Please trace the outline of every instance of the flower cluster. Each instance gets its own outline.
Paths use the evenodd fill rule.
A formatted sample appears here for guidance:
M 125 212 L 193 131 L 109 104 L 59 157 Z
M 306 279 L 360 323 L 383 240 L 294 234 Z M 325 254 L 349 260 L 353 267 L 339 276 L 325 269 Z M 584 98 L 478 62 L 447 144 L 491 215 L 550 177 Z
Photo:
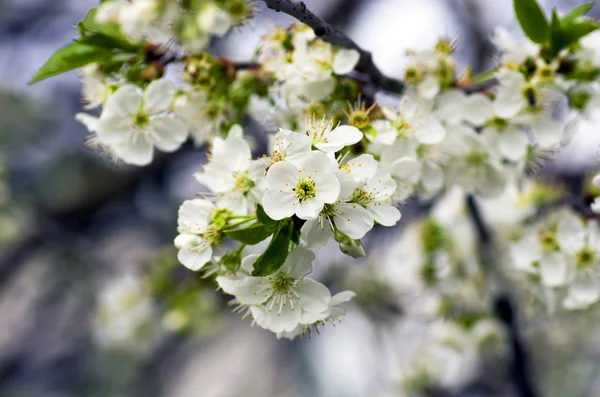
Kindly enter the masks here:
M 113 24 L 119 27 L 128 39 L 136 42 L 145 41 L 157 44 L 166 44 L 174 37 L 187 50 L 194 53 L 201 52 L 208 43 L 211 36 L 223 36 L 231 27 L 248 19 L 253 13 L 253 6 L 245 0 L 208 0 L 177 1 L 155 0 L 113 0 L 103 2 L 97 10 L 96 19 L 97 23 Z
M 516 269 L 525 272 L 542 285 L 545 289 L 542 299 L 546 301 L 550 308 L 555 307 L 558 300 L 565 309 L 572 310 L 586 308 L 600 300 L 600 280 L 598 276 L 598 267 L 600 263 L 600 226 L 596 220 L 591 220 L 585 223 L 573 212 L 564 211 L 527 228 L 520 239 L 511 245 L 510 249 L 511 259 Z
M 310 332 L 315 327 L 339 320 L 346 312 L 337 305 L 353 298 L 349 290 L 333 296 L 323 284 L 309 278 L 315 251 L 335 240 L 343 253 L 356 258 L 366 255 L 360 240 L 376 226 L 393 226 L 402 218 L 397 205 L 414 196 L 438 202 L 429 218 L 408 227 L 401 240 L 402 251 L 411 258 L 399 277 L 433 292 L 437 315 L 447 318 L 460 312 L 455 302 L 476 301 L 462 320 L 471 324 L 485 316 L 479 289 L 485 276 L 478 255 L 476 232 L 466 215 L 465 202 L 468 196 L 481 207 L 499 248 L 511 253 L 511 262 L 543 287 L 549 302 L 561 297 L 564 308 L 585 308 L 600 300 L 600 279 L 595 271 L 597 222 L 569 212 L 540 220 L 535 216 L 544 204 L 565 197 L 561 188 L 548 188 L 531 178 L 542 162 L 570 142 L 577 129 L 599 109 L 600 45 L 599 25 L 584 16 L 589 6 L 580 6 L 560 18 L 554 10 L 551 22 L 527 25 L 528 16 L 517 15 L 529 40 L 518 40 L 501 27 L 492 37 L 501 54 L 496 68 L 476 77 L 468 71 L 460 72 L 453 57 L 455 42 L 441 38 L 432 49 L 407 52 L 408 63 L 401 86 L 406 87 L 394 108 L 378 104 L 373 92 L 386 88 L 367 53 L 338 45 L 346 39 L 333 39 L 303 24 L 276 28 L 262 38 L 253 63 L 238 64 L 203 52 L 211 36 L 220 36 L 253 15 L 253 6 L 246 0 L 106 0 L 79 24 L 80 37 L 48 62 L 33 81 L 85 65 L 81 73 L 86 110 L 102 108 L 98 116 L 83 112 L 76 116 L 93 133 L 86 142 L 116 160 L 141 167 L 153 161 L 154 151 L 175 152 L 190 137 L 198 146 L 209 142 L 209 161 L 194 177 L 211 192 L 181 204 L 178 217 L 177 258 L 185 267 L 214 278 L 222 291 L 235 297 L 233 310 L 280 337 L 292 338 Z M 268 153 L 254 158 L 241 126 L 249 114 L 271 133 Z M 532 8 L 515 1 L 516 14 L 532 12 Z M 70 62 L 78 52 L 87 54 L 86 61 Z M 173 66 L 173 76 L 167 76 L 167 66 Z M 600 212 L 598 199 L 591 206 Z

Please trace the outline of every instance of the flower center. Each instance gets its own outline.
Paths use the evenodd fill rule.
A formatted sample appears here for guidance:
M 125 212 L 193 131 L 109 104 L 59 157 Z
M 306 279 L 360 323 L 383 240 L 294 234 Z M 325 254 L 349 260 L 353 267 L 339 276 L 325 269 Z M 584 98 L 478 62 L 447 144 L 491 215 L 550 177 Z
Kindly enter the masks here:
M 410 84 L 415 83 L 419 80 L 419 73 L 416 67 L 410 67 L 405 70 L 404 79 L 406 82 Z
M 539 240 L 542 250 L 545 252 L 557 251 L 559 248 L 555 233 L 551 231 L 544 231 L 539 232 Z
M 315 182 L 311 180 L 307 179 L 302 179 L 298 181 L 298 182 L 295 188 L 291 189 L 295 192 L 295 195 L 301 203 L 308 199 L 316 198 L 316 191 Z
M 466 159 L 467 163 L 473 166 L 480 166 L 484 164 L 487 160 L 488 156 L 488 154 L 483 152 L 479 152 L 471 150 L 468 154 L 467 152 Z
M 371 202 L 375 200 L 374 199 L 373 195 L 366 191 L 362 189 L 356 189 L 354 192 L 350 202 L 358 204 L 362 206 L 366 206 L 366 205 Z
M 592 250 L 588 247 L 584 247 L 579 251 L 575 254 L 576 258 L 576 265 L 578 269 L 588 268 L 589 267 L 593 264 L 594 258 L 594 251 Z
M 143 128 L 147 126 L 150 120 L 148 115 L 141 111 L 140 111 L 133 116 L 132 121 L 133 125 L 137 126 L 139 128 Z
M 282 272 L 279 272 L 273 276 L 269 278 L 270 283 L 274 293 L 279 294 L 287 294 L 294 283 L 294 279 L 291 278 L 286 274 Z
M 242 194 L 246 194 L 249 190 L 255 186 L 255 184 L 249 176 L 248 172 L 247 171 L 243 171 L 243 172 L 238 173 L 235 180 L 235 186 L 234 191 L 241 192 Z

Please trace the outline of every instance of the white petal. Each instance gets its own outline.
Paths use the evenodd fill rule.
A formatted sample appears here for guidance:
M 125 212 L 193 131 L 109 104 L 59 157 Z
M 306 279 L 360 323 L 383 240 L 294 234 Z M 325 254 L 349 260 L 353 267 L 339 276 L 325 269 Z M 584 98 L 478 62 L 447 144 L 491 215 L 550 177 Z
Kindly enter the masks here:
M 333 70 L 335 74 L 342 75 L 350 73 L 356 66 L 360 58 L 360 53 L 353 49 L 341 49 L 335 54 L 333 62 Z
M 304 247 L 297 247 L 291 252 L 289 254 L 280 270 L 285 273 L 290 277 L 296 279 L 300 279 L 312 271 L 312 267 L 311 263 L 315 258 L 315 253 Z
M 277 162 L 270 167 L 267 173 L 266 179 L 268 184 L 271 189 L 282 189 L 285 191 L 290 191 L 295 187 L 298 182 L 298 168 L 289 162 Z
M 333 296 L 330 302 L 330 305 L 333 306 L 346 302 L 350 301 L 352 299 L 356 296 L 356 293 L 352 291 L 343 291 L 338 293 Z
M 592 203 L 591 203 L 590 207 L 593 212 L 597 214 L 600 214 L 600 197 L 596 197 Z
M 154 143 L 158 149 L 167 152 L 176 151 L 187 138 L 188 133 L 188 129 L 185 123 L 179 118 L 171 116 L 157 116 L 150 119 L 150 128 L 155 132 Z
M 584 276 L 579 278 L 569 287 L 569 294 L 576 303 L 580 306 L 586 307 L 600 300 L 600 285 L 597 280 L 593 279 L 588 276 Z
M 428 99 L 433 99 L 440 91 L 440 85 L 436 76 L 429 74 L 417 85 L 417 92 L 419 96 Z
M 464 103 L 463 116 L 466 121 L 476 126 L 483 125 L 486 121 L 491 119 L 494 115 L 494 110 L 491 102 L 488 97 L 478 93 L 469 96 Z
M 557 287 L 565 284 L 568 276 L 568 265 L 566 256 L 560 252 L 552 252 L 543 256 L 540 262 L 540 269 L 541 283 L 549 287 Z
M 104 111 L 95 126 L 98 137 L 104 142 L 111 144 L 119 144 L 131 139 L 132 133 L 134 133 L 130 120 L 119 115 L 105 116 Z
M 319 218 L 311 220 L 307 220 L 301 228 L 301 238 L 305 243 L 306 249 L 315 250 L 326 246 L 329 241 L 333 236 L 330 223 L 327 219 L 321 222 Z
M 376 141 L 381 143 L 385 145 L 392 145 L 395 141 L 397 137 L 398 133 L 393 127 L 391 123 L 387 120 L 375 120 L 371 122 L 371 126 L 375 129 L 376 133 L 376 138 L 375 136 Z
M 253 266 L 255 262 L 260 255 L 256 254 L 251 254 L 241 259 L 241 268 L 246 271 L 246 272 L 251 274 L 253 271 Z
M 209 200 L 201 199 L 194 199 L 192 200 L 186 200 L 180 207 L 178 211 L 178 222 L 180 233 L 193 233 L 198 234 L 204 231 L 206 226 L 208 225 L 210 216 L 215 207 Z
M 318 143 L 314 146 L 327 153 L 332 152 L 336 152 L 342 149 L 343 147 L 352 145 L 360 141 L 363 137 L 363 133 L 355 127 L 344 125 L 336 128 L 331 131 L 326 138 L 326 143 Z
M 316 199 L 308 199 L 300 203 L 296 204 L 295 209 L 295 214 L 301 219 L 307 220 L 316 219 L 323 208 L 323 201 Z
M 436 120 L 432 120 L 421 126 L 419 126 L 415 132 L 415 138 L 420 142 L 426 144 L 435 144 L 441 142 L 444 138 L 446 134 L 446 130 L 440 122 Z
M 523 109 L 527 106 L 527 101 L 521 94 L 521 93 L 511 88 L 504 87 L 500 87 L 494 102 L 493 101 L 494 110 L 497 116 L 504 119 L 509 119 L 515 116 Z
M 596 174 L 598 175 L 595 175 L 592 181 L 592 184 L 597 187 L 600 188 L 600 174 Z
M 527 152 L 528 144 L 527 138 L 523 132 L 515 128 L 508 128 L 503 131 L 499 132 L 498 141 L 498 148 L 501 154 L 507 159 L 513 161 L 518 161 L 523 158 L 524 158 Z
M 434 193 L 440 190 L 444 185 L 444 172 L 439 165 L 430 163 L 426 163 L 423 168 L 423 170 L 421 178 L 421 182 L 424 188 L 427 193 Z
M 181 245 L 178 252 L 178 261 L 191 270 L 194 271 L 200 270 L 207 262 L 209 262 L 212 256 L 212 247 L 207 244 L 203 244 L 200 238 L 194 236 L 194 239 L 190 238 L 186 241 L 186 245 Z M 181 237 L 186 235 L 179 235 L 180 240 L 176 241 L 176 245 L 181 243 Z
M 319 312 L 327 310 L 329 307 L 329 302 L 331 298 L 331 294 L 328 288 L 322 284 L 314 280 L 306 278 L 298 281 L 298 286 L 293 289 L 300 295 L 299 303 L 304 311 Z
M 254 305 L 259 304 L 267 300 L 269 296 L 268 291 L 265 289 L 270 287 L 270 282 L 267 278 L 250 276 L 240 280 L 234 284 L 232 291 L 237 299 L 243 304 L 248 305 Z
M 128 164 L 140 166 L 144 166 L 150 164 L 153 158 L 153 145 L 142 136 L 137 137 L 125 142 L 112 144 L 112 148 L 119 158 Z
M 401 214 L 399 210 L 395 207 L 391 205 L 383 203 L 371 203 L 367 205 L 367 209 L 375 221 L 384 226 L 390 227 L 395 225 L 401 218 Z
M 177 88 L 172 83 L 162 77 L 161 79 L 155 80 L 150 83 L 145 90 L 143 95 L 144 101 L 144 107 L 147 112 L 151 114 L 165 111 L 170 107 Z
M 408 157 L 404 157 L 399 159 L 393 163 L 389 170 L 392 175 L 397 178 L 402 179 L 408 179 L 420 174 L 421 170 L 421 165 L 416 159 Z
M 272 311 L 266 311 L 266 319 L 267 329 L 276 333 L 293 331 L 298 326 L 302 311 L 296 307 L 293 308 L 289 304 L 280 307 L 274 304 Z
M 136 113 L 140 108 L 142 101 L 142 95 L 138 87 L 131 85 L 123 85 L 112 95 L 106 101 L 103 112 L 107 112 L 107 114 L 132 115 Z
M 351 176 L 359 180 L 365 181 L 372 177 L 377 170 L 378 162 L 369 154 L 364 154 L 356 157 L 347 161 L 343 169 Z
M 541 149 L 550 149 L 560 144 L 563 138 L 563 126 L 558 122 L 546 117 L 542 118 L 537 118 L 532 125 L 532 132 L 538 144 Z
M 269 189 L 265 193 L 262 203 L 266 214 L 272 219 L 279 220 L 292 216 L 296 212 L 296 208 L 299 204 L 297 199 L 292 192 L 280 192 L 279 190 Z
M 335 202 L 338 198 L 340 194 L 341 189 L 340 182 L 334 174 L 329 174 L 327 175 L 319 175 L 319 177 L 315 179 L 316 199 L 324 203 L 331 203 Z
M 75 117 L 75 120 L 82 124 L 87 128 L 89 132 L 97 132 L 99 121 L 98 117 L 93 116 L 86 113 L 77 113 Z
M 370 213 L 360 205 L 351 203 L 340 203 L 336 205 L 336 214 L 334 220 L 335 226 L 344 234 L 353 239 L 361 239 L 373 226 L 373 219 Z
M 564 252 L 571 253 L 575 253 L 582 249 L 585 244 L 586 230 L 582 220 L 577 216 L 571 213 L 565 213 L 558 222 L 556 236 L 560 249 Z

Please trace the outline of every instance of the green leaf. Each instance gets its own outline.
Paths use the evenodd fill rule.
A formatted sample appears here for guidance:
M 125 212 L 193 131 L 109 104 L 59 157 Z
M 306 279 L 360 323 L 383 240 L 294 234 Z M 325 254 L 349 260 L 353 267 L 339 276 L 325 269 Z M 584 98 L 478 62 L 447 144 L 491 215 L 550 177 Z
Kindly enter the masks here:
M 576 22 L 563 27 L 563 31 L 564 39 L 567 45 L 574 43 L 583 37 L 596 30 L 600 27 L 597 23 L 590 21 L 583 21 L 579 22 Z
M 288 255 L 292 231 L 292 222 L 283 222 L 282 225 L 274 236 L 269 245 L 263 254 L 259 256 L 254 264 L 253 276 L 267 276 L 274 273 L 282 267 Z
M 93 34 L 88 34 L 76 40 L 76 42 L 106 49 L 112 50 L 119 49 L 129 53 L 137 53 L 139 46 L 126 41 L 119 38 L 108 36 L 101 33 L 91 33 Z
M 104 35 L 117 38 L 121 38 L 123 37 L 121 33 L 119 25 L 115 23 L 98 23 L 95 18 L 97 12 L 97 8 L 92 8 L 88 13 L 83 20 L 79 23 L 79 27 L 89 31 L 100 33 Z
M 29 84 L 33 84 L 41 80 L 75 69 L 79 68 L 92 63 L 110 59 L 112 56 L 112 51 L 81 43 L 72 43 L 60 49 L 52 55 L 36 73 Z
M 575 21 L 579 17 L 584 16 L 593 6 L 595 2 L 586 2 L 588 3 L 583 3 L 575 7 L 561 18 L 561 22 L 563 26 L 565 26 Z
M 566 45 L 565 40 L 564 33 L 562 29 L 561 22 L 555 9 L 553 9 L 550 27 L 550 44 L 551 50 L 553 55 L 555 55 Z
M 494 78 L 496 73 L 496 72 L 497 71 L 494 69 L 480 73 L 473 77 L 473 82 L 476 84 L 480 84 L 490 80 Z
M 232 230 L 225 231 L 225 234 L 229 237 L 244 244 L 253 245 L 257 244 L 273 234 L 277 230 L 276 226 L 272 225 L 266 225 L 259 223 L 257 223 L 250 226 L 243 228 Z
M 262 205 L 258 204 L 256 210 L 256 214 L 257 218 L 262 224 L 266 225 L 270 225 L 274 226 L 278 224 L 278 221 L 272 219 L 266 214 Z
M 513 0 L 513 4 L 516 16 L 523 31 L 534 43 L 542 43 L 548 39 L 549 33 L 549 27 L 548 22 L 543 12 L 538 3 L 534 0 Z

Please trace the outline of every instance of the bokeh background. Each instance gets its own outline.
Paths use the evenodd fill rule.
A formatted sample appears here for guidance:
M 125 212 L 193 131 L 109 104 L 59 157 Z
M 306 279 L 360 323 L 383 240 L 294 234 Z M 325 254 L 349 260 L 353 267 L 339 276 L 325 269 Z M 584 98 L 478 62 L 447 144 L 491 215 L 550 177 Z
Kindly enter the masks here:
M 48 56 L 75 36 L 74 26 L 97 1 L 91 0 L 0 0 L 0 397 L 41 396 L 295 397 L 306 396 L 339 397 L 394 396 L 395 360 L 412 342 L 389 325 L 404 312 L 394 293 L 377 285 L 377 266 L 402 266 L 402 254 L 392 255 L 401 228 L 375 233 L 365 241 L 370 260 L 356 261 L 341 255 L 334 246 L 319 251 L 317 276 L 335 288 L 366 282 L 372 283 L 349 309 L 349 314 L 340 327 L 326 329 L 321 335 L 290 342 L 276 340 L 271 333 L 251 328 L 226 309 L 226 297 L 176 263 L 172 240 L 176 234 L 176 215 L 179 204 L 202 190 L 192 176 L 206 159 L 205 152 L 187 145 L 176 153 L 160 156 L 147 168 L 116 166 L 103 156 L 84 147 L 85 128 L 72 119 L 81 108 L 77 73 L 69 73 L 29 87 L 26 83 Z M 305 0 L 306 5 L 374 53 L 374 60 L 386 74 L 401 77 L 407 48 L 423 49 L 434 44 L 439 35 L 456 39 L 458 68 L 472 66 L 476 73 L 492 66 L 496 52 L 488 37 L 498 24 L 518 33 L 511 0 Z M 566 329 L 547 319 L 523 324 L 523 336 L 528 346 L 534 381 L 544 396 L 594 397 L 600 394 L 600 340 L 594 340 L 597 311 L 584 318 L 562 319 L 573 326 Z M 250 60 L 260 36 L 275 24 L 288 25 L 292 19 L 259 7 L 255 20 L 211 45 L 211 52 L 240 61 Z M 514 396 L 507 362 L 502 360 L 480 366 L 472 383 L 452 394 L 436 390 L 439 396 Z M 590 132 L 575 140 L 550 166 L 564 173 L 584 173 L 597 165 L 598 130 L 590 126 Z M 100 309 L 118 296 L 120 287 L 131 303 L 129 312 L 116 322 Z M 148 322 L 130 343 L 113 343 L 127 337 L 128 322 L 139 318 Z M 419 205 L 410 200 L 402 209 L 404 226 L 417 216 Z M 547 11 L 553 6 L 564 12 L 580 1 L 541 1 Z M 250 124 L 248 132 L 264 143 L 264 131 Z M 600 5 L 589 13 L 600 17 Z M 369 302 L 369 291 L 378 296 Z

